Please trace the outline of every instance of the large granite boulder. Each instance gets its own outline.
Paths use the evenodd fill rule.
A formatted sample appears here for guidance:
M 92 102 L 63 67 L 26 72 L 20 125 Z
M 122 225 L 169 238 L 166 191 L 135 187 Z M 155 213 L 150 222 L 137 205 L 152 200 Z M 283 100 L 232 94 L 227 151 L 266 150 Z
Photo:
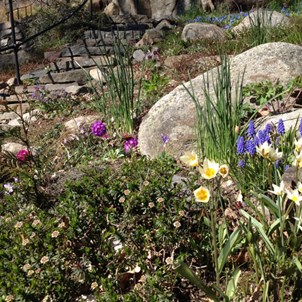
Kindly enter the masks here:
M 194 146 L 196 142 L 195 111 L 195 105 L 185 88 L 181 85 L 159 100 L 150 110 L 141 123 L 138 135 L 140 152 L 151 157 L 155 157 L 165 151 L 177 157 L 185 150 L 191 150 Z M 238 82 L 238 78 L 245 72 L 243 83 L 244 85 L 251 83 L 267 80 L 274 82 L 278 80 L 284 84 L 297 76 L 302 75 L 302 47 L 287 43 L 278 42 L 260 45 L 234 57 L 231 61 L 230 69 L 231 71 L 231 81 L 234 87 Z M 205 99 L 203 89 L 207 75 L 203 74 L 190 81 L 184 84 L 189 90 L 192 85 L 195 94 L 200 103 L 203 104 Z M 209 91 L 213 95 L 213 83 L 217 78 L 217 67 L 208 72 L 209 78 Z M 162 135 L 168 136 L 170 140 L 166 145 L 162 139 Z
M 105 9 L 106 14 L 110 15 L 123 14 L 129 14 L 134 15 L 139 14 L 146 15 L 156 20 L 162 19 L 163 17 L 172 16 L 176 16 L 182 14 L 187 10 L 193 7 L 199 7 L 205 11 L 208 10 L 214 11 L 214 5 L 212 0 L 139 0 L 141 1 L 133 0 L 112 0 Z

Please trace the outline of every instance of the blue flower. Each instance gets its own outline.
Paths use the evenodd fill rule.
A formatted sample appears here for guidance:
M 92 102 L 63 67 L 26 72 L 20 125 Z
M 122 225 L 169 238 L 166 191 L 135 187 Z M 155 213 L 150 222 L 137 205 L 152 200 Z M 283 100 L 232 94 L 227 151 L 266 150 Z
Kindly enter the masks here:
M 245 150 L 244 142 L 244 138 L 243 136 L 239 136 L 237 143 L 237 154 L 239 155 L 244 154 Z
M 256 133 L 255 129 L 254 122 L 252 119 L 249 124 L 247 132 L 248 136 L 252 138 L 253 137 L 254 137 Z
M 161 138 L 164 144 L 168 143 L 169 141 L 169 137 L 163 134 L 161 134 Z
M 238 167 L 243 168 L 245 167 L 245 161 L 241 159 L 240 161 L 239 159 L 238 166 Z
M 245 144 L 245 148 L 248 153 L 253 156 L 254 155 L 256 154 L 256 146 L 254 141 L 252 140 L 247 140 Z
M 302 138 L 302 118 L 300 121 L 299 130 L 300 135 Z
M 271 125 L 269 122 L 266 126 L 264 131 L 268 134 L 271 132 Z
M 285 128 L 284 123 L 282 119 L 279 119 L 277 129 L 277 133 L 281 135 L 284 135 L 285 133 Z

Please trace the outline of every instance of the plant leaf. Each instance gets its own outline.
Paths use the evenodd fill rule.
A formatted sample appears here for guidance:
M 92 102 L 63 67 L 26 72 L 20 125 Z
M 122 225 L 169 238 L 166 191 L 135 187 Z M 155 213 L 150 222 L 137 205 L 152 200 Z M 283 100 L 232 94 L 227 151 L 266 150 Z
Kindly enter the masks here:
M 232 275 L 232 276 L 227 285 L 226 294 L 226 295 L 230 301 L 232 299 L 236 291 L 239 278 L 241 274 L 241 270 L 238 268 L 236 268 Z
M 302 265 L 300 261 L 299 261 L 297 257 L 293 256 L 293 261 L 296 265 L 299 271 L 302 272 Z
M 240 233 L 240 228 L 237 228 L 230 236 L 222 250 L 218 258 L 218 270 L 219 274 L 220 274 L 223 268 L 228 257 L 236 243 L 238 239 L 238 237 Z
M 187 279 L 193 284 L 205 292 L 206 295 L 211 299 L 216 302 L 219 302 L 219 299 L 213 290 L 200 280 L 193 272 L 189 267 L 188 265 L 181 261 L 180 262 L 179 260 L 178 265 L 175 269 L 178 273 Z
M 266 244 L 269 250 L 272 255 L 275 255 L 275 251 L 272 243 L 266 234 L 260 222 L 259 222 L 249 214 L 243 210 L 241 208 L 240 212 L 245 218 L 250 219 L 251 222 L 253 226 L 257 229 L 261 236 L 263 240 Z

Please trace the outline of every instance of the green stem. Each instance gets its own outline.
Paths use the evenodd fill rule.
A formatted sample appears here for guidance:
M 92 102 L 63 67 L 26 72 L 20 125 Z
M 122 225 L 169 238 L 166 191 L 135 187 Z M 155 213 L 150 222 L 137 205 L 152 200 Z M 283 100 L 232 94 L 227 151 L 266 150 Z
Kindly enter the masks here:
M 212 244 L 214 251 L 214 261 L 216 280 L 216 284 L 218 288 L 220 283 L 220 278 L 218 268 L 218 256 L 217 237 L 216 223 L 217 217 L 217 208 L 216 197 L 214 194 L 214 179 L 212 182 L 212 197 L 210 205 L 210 211 L 212 238 Z

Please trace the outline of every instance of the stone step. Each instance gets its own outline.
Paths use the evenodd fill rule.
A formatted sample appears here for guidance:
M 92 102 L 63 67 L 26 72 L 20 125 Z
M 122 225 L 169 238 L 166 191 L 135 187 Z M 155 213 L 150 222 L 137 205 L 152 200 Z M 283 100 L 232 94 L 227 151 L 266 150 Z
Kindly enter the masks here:
M 21 95 L 23 96 L 17 95 L 10 95 L 6 97 L 1 99 L 1 96 L 0 99 L 0 104 L 12 104 L 23 103 L 28 101 L 28 96 L 26 95 Z
M 85 47 L 84 45 L 73 45 L 63 49 L 60 54 L 60 57 L 72 57 L 89 55 L 92 56 L 96 56 L 108 54 L 113 53 L 113 47 L 111 46 L 90 47 Z
M 47 70 L 45 69 L 40 69 L 42 70 L 38 70 L 30 72 L 21 76 L 21 81 L 30 80 L 37 80 L 42 76 L 47 74 Z
M 80 57 L 75 57 L 71 58 L 69 57 L 64 57 L 57 60 L 57 61 L 50 64 L 49 67 L 52 71 L 60 72 L 61 71 L 66 71 L 74 69 L 78 69 L 96 66 L 104 66 L 115 65 L 115 60 L 113 56 L 99 56 L 91 58 L 82 56 Z
M 71 83 L 76 82 L 79 84 L 83 84 L 89 80 L 90 79 L 89 74 L 89 68 L 85 68 L 87 69 L 79 69 L 62 72 L 58 73 L 50 72 L 46 75 L 41 76 L 39 79 L 40 84 L 56 84 Z
M 103 42 L 103 45 L 111 45 L 114 43 L 115 39 L 126 40 L 124 41 L 131 40 L 140 40 L 143 35 L 145 31 L 146 30 L 136 30 L 116 31 L 110 31 L 94 30 L 84 31 L 84 39 L 87 40 L 96 40 L 101 43 Z

